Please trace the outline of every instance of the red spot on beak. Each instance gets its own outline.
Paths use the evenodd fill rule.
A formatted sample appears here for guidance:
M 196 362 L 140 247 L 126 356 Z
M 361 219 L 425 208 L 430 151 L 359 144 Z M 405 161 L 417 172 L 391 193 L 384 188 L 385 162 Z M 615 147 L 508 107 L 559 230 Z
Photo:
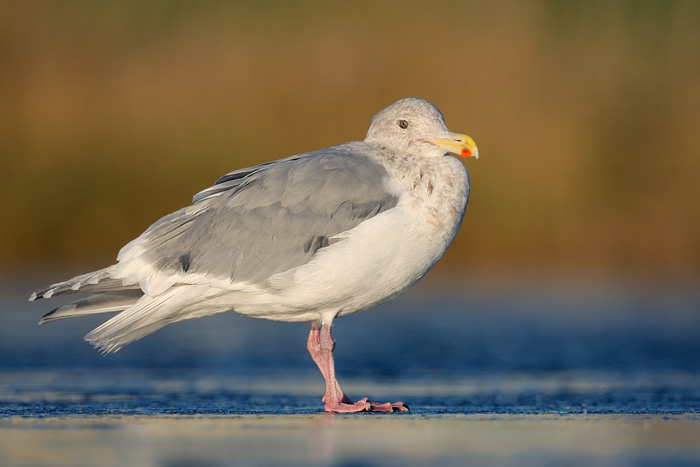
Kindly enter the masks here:
M 460 155 L 465 158 L 473 155 L 471 150 L 467 148 L 463 148 Z

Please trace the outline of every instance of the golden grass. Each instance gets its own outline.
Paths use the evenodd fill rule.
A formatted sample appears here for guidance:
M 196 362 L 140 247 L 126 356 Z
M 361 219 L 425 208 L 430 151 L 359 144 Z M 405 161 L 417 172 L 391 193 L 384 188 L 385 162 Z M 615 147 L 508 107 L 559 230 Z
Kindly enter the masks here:
M 25 2 L 0 5 L 0 149 L 2 156 L 0 207 L 4 219 L 0 235 L 0 270 L 45 263 L 98 266 L 112 262 L 119 248 L 159 217 L 186 204 L 192 195 L 230 170 L 363 137 L 373 113 L 408 94 L 429 99 L 441 108 L 451 129 L 469 134 L 478 142 L 483 158 L 467 162 L 472 178 L 472 197 L 462 230 L 441 271 L 551 269 L 591 274 L 640 272 L 669 277 L 700 273 L 700 150 L 696 134 L 700 128 L 700 2 L 663 1 L 569 2 L 547 1 L 460 2 L 246 3 L 156 2 Z

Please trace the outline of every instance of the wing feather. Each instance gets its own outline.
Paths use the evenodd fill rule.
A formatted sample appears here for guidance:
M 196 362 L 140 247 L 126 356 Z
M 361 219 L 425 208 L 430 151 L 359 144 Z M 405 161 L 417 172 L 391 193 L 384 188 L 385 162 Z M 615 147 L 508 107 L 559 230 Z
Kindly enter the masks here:
M 212 187 L 194 196 L 195 203 L 159 220 L 141 236 L 123 248 L 118 257 L 117 277 L 123 277 L 126 283 L 138 283 L 148 295 L 157 295 L 177 283 L 211 283 L 221 287 L 228 283 L 234 290 L 240 284 L 264 286 L 271 276 L 308 263 L 318 250 L 328 245 L 328 239 L 353 228 L 365 220 L 395 206 L 398 199 L 386 189 L 385 182 L 388 175 L 383 166 L 371 157 L 372 147 L 356 148 L 365 143 L 349 143 L 332 148 L 233 172 L 223 177 Z

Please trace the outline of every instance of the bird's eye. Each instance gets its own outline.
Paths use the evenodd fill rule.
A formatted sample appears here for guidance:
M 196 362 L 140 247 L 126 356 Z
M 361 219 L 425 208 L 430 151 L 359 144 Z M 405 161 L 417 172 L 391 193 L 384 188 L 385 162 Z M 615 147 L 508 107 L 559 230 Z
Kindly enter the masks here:
M 406 120 L 402 119 L 398 121 L 398 125 L 401 129 L 405 129 L 408 128 L 409 124 L 410 123 Z

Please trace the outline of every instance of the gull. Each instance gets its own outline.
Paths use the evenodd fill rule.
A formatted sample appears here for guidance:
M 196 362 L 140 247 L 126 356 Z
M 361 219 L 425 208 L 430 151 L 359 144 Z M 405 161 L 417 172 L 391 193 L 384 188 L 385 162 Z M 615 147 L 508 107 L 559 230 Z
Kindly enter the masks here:
M 29 300 L 74 293 L 91 294 L 43 315 L 39 323 L 99 313 L 120 312 L 84 337 L 106 355 L 171 323 L 231 311 L 256 318 L 311 323 L 307 349 L 325 379 L 325 410 L 331 412 L 380 412 L 409 411 L 403 402 L 376 403 L 363 398 L 356 402 L 347 397 L 336 379 L 331 328 L 336 318 L 366 310 L 401 294 L 423 277 L 444 254 L 461 225 L 469 197 L 469 176 L 462 162 L 450 154 L 478 158 L 478 148 L 470 136 L 449 132 L 441 112 L 430 102 L 416 98 L 404 98 L 375 114 L 364 141 L 351 142 L 231 172 L 194 196 L 192 204 L 158 220 L 141 235 L 122 248 L 114 265 L 36 290 Z

